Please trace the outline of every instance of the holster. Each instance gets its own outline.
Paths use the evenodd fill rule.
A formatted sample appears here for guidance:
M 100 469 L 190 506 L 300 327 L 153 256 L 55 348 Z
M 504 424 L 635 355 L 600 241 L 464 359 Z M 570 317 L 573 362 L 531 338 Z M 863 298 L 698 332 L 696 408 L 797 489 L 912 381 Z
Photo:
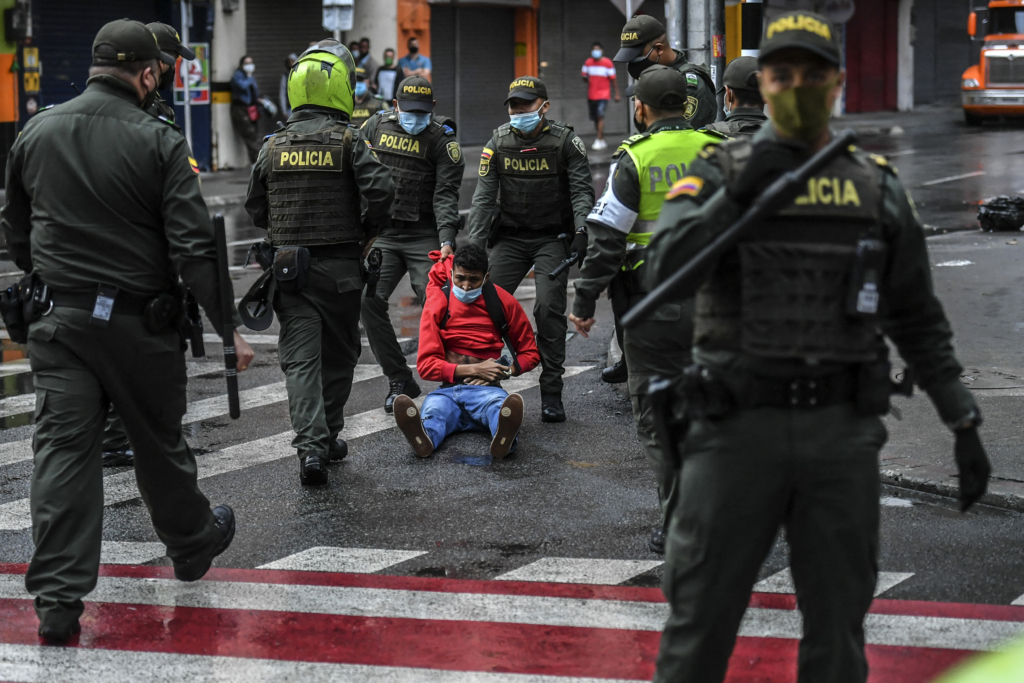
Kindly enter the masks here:
M 25 309 L 26 300 L 24 293 L 23 285 L 28 280 L 30 284 L 33 276 L 29 274 L 10 287 L 0 293 L 0 312 L 10 339 L 15 343 L 22 344 L 27 343 L 28 327 Z M 31 284 L 27 290 L 31 293 Z
M 152 334 L 159 334 L 171 329 L 181 330 L 184 326 L 184 294 L 176 287 L 173 291 L 161 292 L 147 302 L 143 310 L 142 320 L 144 328 Z
M 370 299 L 375 298 L 377 285 L 379 281 L 381 273 L 382 260 L 383 256 L 380 248 L 375 247 L 370 249 L 364 264 L 361 264 L 361 269 L 363 280 L 366 285 L 365 294 L 365 298 Z
M 714 419 L 724 417 L 731 413 L 737 408 L 737 404 L 731 391 L 724 381 L 714 375 L 709 368 L 696 364 L 692 364 L 685 369 L 683 375 L 683 392 L 686 403 L 687 415 L 692 419 Z
M 494 210 L 492 212 L 487 233 L 486 244 L 487 248 L 493 248 L 499 240 L 501 236 L 501 224 L 500 215 L 501 217 L 500 203 L 496 203 Z
M 306 287 L 310 262 L 310 253 L 306 247 L 296 246 L 287 246 L 278 248 L 274 255 L 273 268 L 274 278 L 280 291 L 288 293 L 299 293 Z
M 677 397 L 672 380 L 659 376 L 654 376 L 649 381 L 644 399 L 651 407 L 655 438 L 664 453 L 668 455 L 674 471 L 682 467 L 682 458 L 678 445 L 689 429 L 689 416 L 684 412 L 676 413 Z

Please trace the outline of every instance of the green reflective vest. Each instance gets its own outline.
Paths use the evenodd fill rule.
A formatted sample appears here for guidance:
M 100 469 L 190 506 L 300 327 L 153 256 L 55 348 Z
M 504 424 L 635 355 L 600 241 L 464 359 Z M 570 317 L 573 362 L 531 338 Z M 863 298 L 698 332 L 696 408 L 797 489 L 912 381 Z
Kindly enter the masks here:
M 667 191 L 677 182 L 687 176 L 687 170 L 697 155 L 706 145 L 722 141 L 724 136 L 704 130 L 695 130 L 688 128 L 663 128 L 652 133 L 632 136 L 623 142 L 620 148 L 631 157 L 638 171 L 641 197 L 637 222 L 627 239 L 631 242 L 646 246 L 649 242 L 653 226 L 659 216 Z

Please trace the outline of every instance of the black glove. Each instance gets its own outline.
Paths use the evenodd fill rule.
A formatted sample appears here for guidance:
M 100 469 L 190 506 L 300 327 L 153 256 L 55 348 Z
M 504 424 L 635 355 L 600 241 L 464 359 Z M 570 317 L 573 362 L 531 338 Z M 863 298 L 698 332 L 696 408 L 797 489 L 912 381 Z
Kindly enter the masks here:
M 985 494 L 991 469 L 989 461 L 980 440 L 976 426 L 955 430 L 955 459 L 959 470 L 961 511 L 965 512 L 969 507 Z
M 580 231 L 581 232 L 576 232 L 570 247 L 570 253 L 578 253 L 577 266 L 582 268 L 586 254 L 589 238 L 588 233 Z
M 778 141 L 764 140 L 753 145 L 751 155 L 742 171 L 728 184 L 726 190 L 730 198 L 743 206 L 748 206 L 782 174 L 797 168 L 805 161 L 806 151 L 802 146 Z M 796 188 L 796 195 L 804 188 Z

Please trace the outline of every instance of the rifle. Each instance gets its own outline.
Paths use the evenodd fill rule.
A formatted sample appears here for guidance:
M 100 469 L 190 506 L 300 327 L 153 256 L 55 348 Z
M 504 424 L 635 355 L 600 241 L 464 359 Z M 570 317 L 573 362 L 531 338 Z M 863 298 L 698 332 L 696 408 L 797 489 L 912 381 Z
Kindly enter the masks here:
M 205 347 L 203 337 L 203 325 L 198 302 L 190 291 L 186 290 L 185 317 L 189 335 L 191 353 L 193 358 L 205 357 Z
M 548 275 L 549 279 L 553 281 L 559 277 L 563 272 L 579 262 L 581 255 L 577 252 L 574 251 L 551 272 Z M 565 241 L 568 237 L 567 233 L 561 233 L 558 237 L 559 240 Z
M 736 222 L 703 247 L 697 254 L 648 294 L 622 318 L 622 324 L 627 328 L 632 327 L 648 317 L 653 311 L 667 300 L 679 296 L 679 292 L 692 292 L 708 267 L 727 251 L 732 248 L 766 215 L 781 208 L 788 201 L 793 190 L 805 184 L 809 178 L 857 140 L 857 133 L 847 128 L 801 166 L 780 176 L 761 194 Z
M 219 284 L 222 321 L 221 338 L 222 336 L 229 409 L 231 419 L 239 419 L 240 413 L 237 372 L 237 358 L 234 343 L 234 329 L 232 312 L 234 308 L 234 294 L 228 266 L 227 244 L 223 214 L 215 214 L 213 220 L 217 257 L 218 286 Z

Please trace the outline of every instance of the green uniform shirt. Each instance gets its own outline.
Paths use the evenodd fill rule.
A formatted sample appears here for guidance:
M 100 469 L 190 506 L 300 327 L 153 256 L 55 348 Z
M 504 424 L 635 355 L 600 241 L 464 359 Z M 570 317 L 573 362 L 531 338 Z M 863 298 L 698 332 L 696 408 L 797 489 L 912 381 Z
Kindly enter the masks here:
M 696 87 L 697 108 L 693 115 L 688 119 L 693 128 L 705 128 L 717 119 L 718 107 L 715 91 L 709 81 L 694 72 L 700 70 L 711 79 L 706 67 L 688 62 L 684 52 L 677 52 L 677 58 L 670 66 L 685 74 L 689 84 Z
M 361 127 L 378 112 L 388 109 L 387 103 L 377 97 L 367 95 L 366 100 L 361 102 L 357 99 L 354 101 L 353 110 L 350 120 L 351 124 L 357 127 Z M 369 139 L 368 134 L 364 138 Z
M 68 102 L 36 114 L 27 124 L 11 151 L 6 172 L 6 203 L 0 220 L 12 258 L 20 269 L 34 271 L 55 290 L 95 291 L 98 283 L 106 283 L 137 294 L 154 294 L 174 287 L 179 273 L 218 330 L 221 326 L 215 247 L 211 217 L 200 192 L 198 168 L 179 129 L 144 112 L 133 87 L 112 75 L 90 77 L 85 93 Z
M 724 121 L 711 123 L 705 127 L 709 130 L 713 130 L 727 135 L 731 137 L 750 138 L 762 127 L 767 118 L 761 107 L 737 107 L 728 113 Z
M 390 220 L 390 206 L 394 198 L 394 190 L 389 169 L 379 159 L 358 129 L 349 129 L 354 131 L 351 162 L 364 208 L 366 221 L 373 227 L 367 239 L 374 237 Z M 270 168 L 266 142 L 263 147 L 253 168 L 244 206 L 256 226 L 265 229 L 269 226 L 269 203 L 267 188 Z M 304 109 L 293 113 L 287 124 L 288 131 L 300 134 L 313 133 L 327 126 L 327 120 L 335 115 L 316 109 Z
M 718 141 L 722 136 L 692 129 L 688 120 L 680 116 L 656 121 L 645 134 L 630 139 L 636 144 L 624 144 L 614 157 L 605 191 L 592 210 L 587 221 L 589 240 L 586 258 L 579 277 L 574 283 L 576 293 L 572 314 L 583 319 L 593 317 L 597 299 L 621 268 L 630 242 L 641 246 L 648 242 L 650 229 L 660 213 L 665 194 L 672 185 L 686 175 L 690 164 L 704 146 Z
M 574 228 L 578 230 L 586 225 L 587 217 L 594 203 L 593 181 L 585 146 L 581 139 L 573 131 L 564 141 L 561 152 L 566 168 L 574 217 Z M 498 200 L 500 176 L 490 165 L 490 159 L 496 148 L 493 136 L 486 144 L 482 153 L 478 183 L 476 187 L 468 220 L 469 235 L 471 241 L 482 244 L 486 239 L 492 213 Z M 526 145 L 530 141 L 513 130 L 513 134 L 519 143 Z M 550 127 L 546 119 L 541 122 L 544 131 L 548 131 Z
M 459 193 L 465 169 L 465 161 L 455 135 L 455 131 L 449 126 L 442 124 L 446 130 L 445 134 L 439 136 L 431 153 L 436 162 L 436 182 L 433 200 L 433 214 L 421 215 L 416 227 L 425 231 L 437 230 L 439 242 L 454 241 L 459 230 Z M 381 116 L 372 116 L 363 126 L 360 132 L 363 138 L 372 144 Z M 381 236 L 401 236 L 408 233 L 390 226 L 384 229 Z
M 924 234 L 911 198 L 883 157 L 873 157 L 876 163 L 885 167 L 883 189 L 882 224 L 883 236 L 888 245 L 888 263 L 881 289 L 880 328 L 896 345 L 902 358 L 912 367 L 920 387 L 929 393 L 942 419 L 948 424 L 956 423 L 977 408 L 973 396 L 959 380 L 962 368 L 954 354 L 951 328 L 934 290 Z M 743 210 L 724 190 L 722 170 L 712 148 L 701 153 L 688 172 L 695 179 L 665 202 L 647 253 L 646 275 L 649 286 L 661 282 L 694 257 L 698 251 L 739 218 Z M 694 360 L 724 374 L 734 371 L 773 376 L 796 374 L 807 368 L 798 362 L 761 358 L 740 352 L 718 350 L 711 352 L 695 347 Z M 773 126 L 767 125 L 754 137 L 754 141 L 778 138 Z

